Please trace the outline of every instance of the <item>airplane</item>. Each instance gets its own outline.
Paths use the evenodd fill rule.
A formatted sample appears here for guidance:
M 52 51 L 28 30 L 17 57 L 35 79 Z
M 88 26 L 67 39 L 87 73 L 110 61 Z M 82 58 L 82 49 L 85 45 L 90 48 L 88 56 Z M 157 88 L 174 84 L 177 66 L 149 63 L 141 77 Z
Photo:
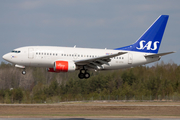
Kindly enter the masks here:
M 81 79 L 85 78 L 86 79 L 90 77 L 88 70 L 93 70 L 97 71 L 106 70 L 111 70 L 129 68 L 150 63 L 160 60 L 162 56 L 173 53 L 175 52 L 170 52 L 158 53 L 159 49 L 169 16 L 170 15 L 160 15 L 155 21 L 140 37 L 135 43 L 127 46 L 113 49 L 98 49 L 86 48 L 68 47 L 46 46 L 30 46 L 22 47 L 15 49 L 7 54 L 3 55 L 3 59 L 11 63 L 15 64 L 15 67 L 21 68 L 23 69 L 22 74 L 24 75 L 26 74 L 25 67 L 29 66 L 38 67 L 46 67 L 48 72 L 57 72 L 55 73 L 64 72 L 68 72 L 78 70 L 80 71 L 78 77 Z

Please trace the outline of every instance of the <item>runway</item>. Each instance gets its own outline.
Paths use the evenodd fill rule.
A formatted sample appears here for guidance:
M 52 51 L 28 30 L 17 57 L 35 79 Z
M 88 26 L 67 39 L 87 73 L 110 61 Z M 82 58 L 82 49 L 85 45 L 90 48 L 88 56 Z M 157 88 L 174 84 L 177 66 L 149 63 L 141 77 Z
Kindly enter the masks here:
M 43 119 L 48 120 L 101 120 L 179 120 L 180 118 L 180 102 L 129 102 L 109 101 L 92 101 L 88 102 L 66 102 L 51 104 L 0 104 L 0 120 L 25 120 Z
M 169 119 L 167 118 L 163 119 L 165 118 L 0 118 L 0 120 L 178 120 L 180 119 L 173 118 Z

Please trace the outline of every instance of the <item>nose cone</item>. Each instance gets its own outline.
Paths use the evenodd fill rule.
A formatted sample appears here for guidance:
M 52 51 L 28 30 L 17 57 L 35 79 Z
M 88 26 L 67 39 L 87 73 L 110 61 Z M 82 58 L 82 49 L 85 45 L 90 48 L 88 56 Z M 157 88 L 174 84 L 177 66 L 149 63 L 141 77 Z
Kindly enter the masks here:
M 4 54 L 2 58 L 7 61 L 9 61 L 10 57 L 10 55 L 9 54 L 5 54 L 5 56 Z

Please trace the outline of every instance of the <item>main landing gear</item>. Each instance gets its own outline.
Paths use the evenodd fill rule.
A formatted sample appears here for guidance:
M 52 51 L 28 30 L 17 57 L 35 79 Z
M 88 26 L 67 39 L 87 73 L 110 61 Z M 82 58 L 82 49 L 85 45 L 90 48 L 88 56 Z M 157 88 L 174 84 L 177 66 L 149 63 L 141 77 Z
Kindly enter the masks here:
M 81 69 L 79 74 L 78 75 L 79 78 L 82 79 L 84 78 L 87 79 L 91 76 L 90 75 L 87 71 L 88 70 L 82 69 Z

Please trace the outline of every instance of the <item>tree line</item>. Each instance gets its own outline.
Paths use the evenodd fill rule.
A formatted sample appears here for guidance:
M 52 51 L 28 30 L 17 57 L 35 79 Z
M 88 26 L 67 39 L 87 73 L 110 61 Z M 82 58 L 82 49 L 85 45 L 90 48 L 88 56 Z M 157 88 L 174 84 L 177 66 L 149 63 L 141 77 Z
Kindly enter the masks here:
M 122 100 L 126 99 L 128 100 L 132 100 L 136 98 L 137 100 L 146 99 L 156 100 L 160 99 L 162 100 L 168 97 L 169 100 L 175 99 L 174 96 L 175 96 L 177 100 L 180 100 L 180 66 L 174 63 L 169 63 L 165 64 L 163 61 L 160 63 L 158 63 L 151 67 L 147 66 L 139 66 L 129 69 L 119 70 L 105 71 L 95 72 L 90 70 L 91 78 L 87 79 L 80 79 L 77 77 L 78 71 L 67 73 L 51 73 L 47 72 L 45 68 L 36 68 L 30 67 L 26 68 L 26 75 L 22 75 L 21 72 L 22 70 L 14 67 L 14 65 L 2 62 L 0 66 L 0 103 L 44 103 L 49 101 L 53 102 L 54 101 L 58 102 L 63 101 L 86 100 L 101 100 L 105 99 L 114 100 Z

